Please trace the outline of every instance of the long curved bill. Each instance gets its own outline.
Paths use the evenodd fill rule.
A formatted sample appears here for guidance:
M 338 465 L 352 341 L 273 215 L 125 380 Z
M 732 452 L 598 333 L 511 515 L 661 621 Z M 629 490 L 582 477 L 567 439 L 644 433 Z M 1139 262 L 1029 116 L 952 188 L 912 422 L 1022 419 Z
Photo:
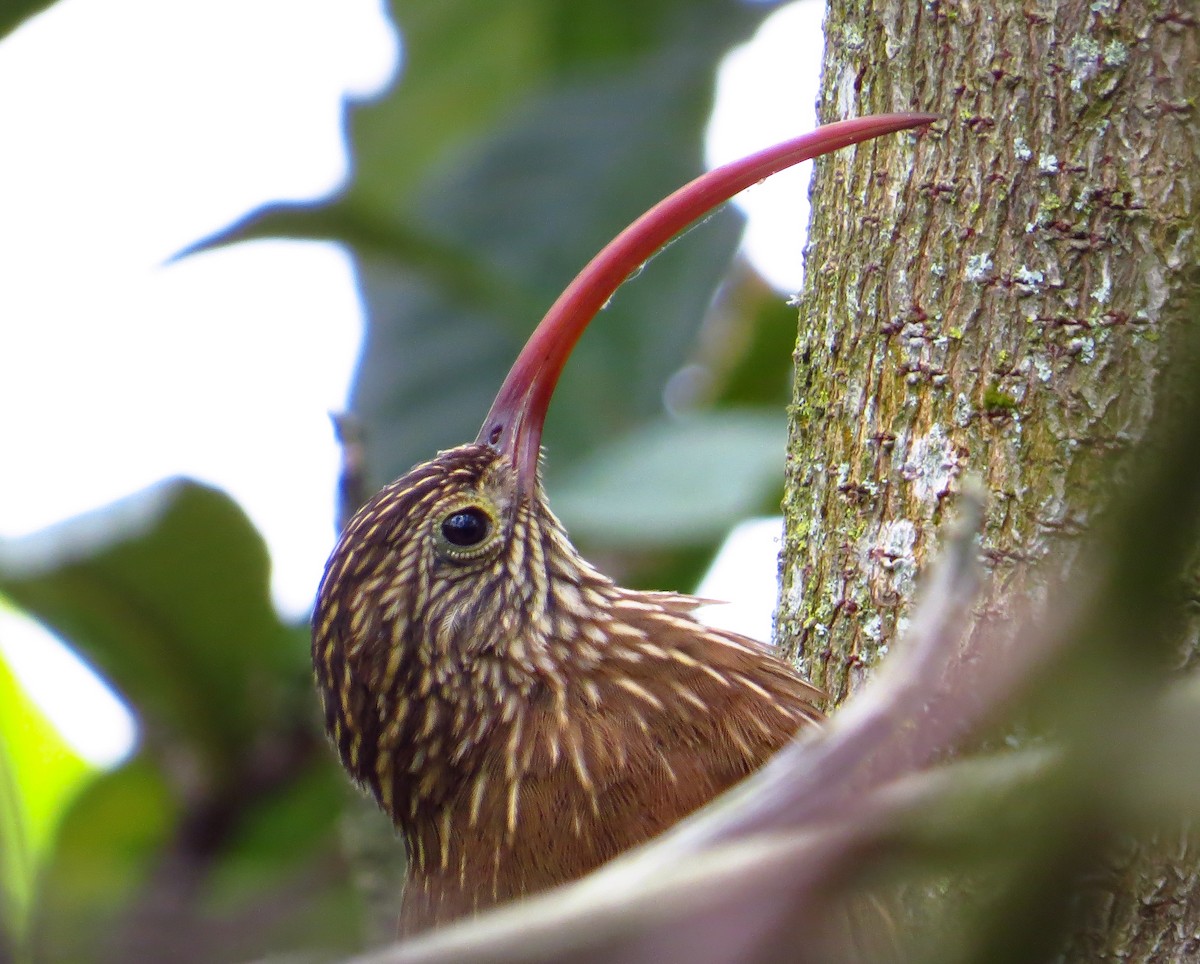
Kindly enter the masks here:
M 508 456 L 516 469 L 521 496 L 529 495 L 535 487 L 541 439 L 549 403 L 567 359 L 586 327 L 622 283 L 669 240 L 694 221 L 748 187 L 783 169 L 838 149 L 883 135 L 930 124 L 939 118 L 934 114 L 896 113 L 840 121 L 707 172 L 671 194 L 631 224 L 593 258 L 556 300 L 527 342 L 504 381 L 476 440 Z

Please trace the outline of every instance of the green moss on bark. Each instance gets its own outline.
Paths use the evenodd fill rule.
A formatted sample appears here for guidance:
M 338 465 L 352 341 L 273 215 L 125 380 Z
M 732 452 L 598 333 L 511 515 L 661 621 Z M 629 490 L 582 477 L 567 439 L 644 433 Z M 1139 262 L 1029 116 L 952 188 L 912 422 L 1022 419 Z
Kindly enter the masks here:
M 1189 287 L 1200 219 L 1200 135 L 1194 106 L 1200 94 L 1196 12 L 1181 3 L 993 5 L 860 0 L 831 8 L 820 108 L 824 120 L 876 111 L 930 109 L 948 119 L 926 135 L 895 137 L 821 160 L 816 170 L 806 289 L 801 298 L 785 513 L 786 529 L 778 637 L 804 671 L 838 702 L 855 689 L 902 630 L 919 571 L 936 548 L 939 526 L 965 472 L 982 477 L 990 494 L 982 549 L 993 579 L 982 612 L 1000 622 L 1044 594 L 1028 563 L 1072 560 L 1089 523 L 1113 495 L 1112 460 L 1145 434 Z M 1167 931 L 1166 917 L 1130 911 L 1125 937 L 1081 937 L 1089 952 L 1106 953 L 1139 929 Z M 1188 890 L 1186 917 L 1200 928 L 1200 896 Z

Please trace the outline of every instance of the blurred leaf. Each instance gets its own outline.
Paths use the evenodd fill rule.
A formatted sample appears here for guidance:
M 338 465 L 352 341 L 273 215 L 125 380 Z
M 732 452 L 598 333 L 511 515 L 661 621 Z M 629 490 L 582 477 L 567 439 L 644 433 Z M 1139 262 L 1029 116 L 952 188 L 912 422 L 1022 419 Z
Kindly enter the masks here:
M 722 405 L 759 406 L 776 411 L 784 411 L 790 399 L 794 364 L 792 356 L 796 345 L 796 309 L 747 266 L 740 265 L 723 294 L 726 302 L 720 314 L 724 323 L 717 344 L 708 349 L 709 363 L 715 374 L 717 402 Z
M 404 223 L 404 214 L 425 196 L 424 182 L 452 158 L 472 155 L 477 139 L 512 122 L 512 114 L 545 93 L 581 83 L 600 88 L 646 62 L 705 46 L 709 68 L 693 88 L 698 101 L 708 100 L 716 57 L 740 37 L 747 36 L 768 12 L 769 3 L 756 9 L 728 0 L 448 0 L 435 4 L 406 4 L 393 0 L 392 17 L 402 32 L 404 60 L 399 79 L 390 94 L 352 107 L 349 128 L 356 163 L 352 183 L 340 197 L 316 209 L 345 212 L 349 223 L 364 215 L 369 224 Z M 217 244 L 290 231 L 288 218 L 311 207 L 280 205 L 207 242 Z M 625 103 L 625 113 L 632 118 L 644 108 L 636 98 Z M 568 118 L 572 123 L 588 127 L 589 117 Z M 699 145 L 698 126 L 690 142 Z
M 229 912 L 271 887 L 278 887 L 313 858 L 314 851 L 334 840 L 335 825 L 345 800 L 345 777 L 322 758 L 321 765 L 313 766 L 289 785 L 286 791 L 266 798 L 248 811 L 212 876 L 209 899 L 213 909 Z
M 336 849 L 342 776 L 322 757 L 287 784 L 240 807 L 231 802 L 231 837 L 205 862 L 196 860 L 197 839 L 214 831 L 179 805 L 161 770 L 143 757 L 99 780 L 82 795 L 65 820 L 56 854 L 42 889 L 36 947 L 39 960 L 80 962 L 137 959 L 159 960 L 166 951 L 192 952 L 194 960 L 257 960 L 270 953 L 303 952 L 305 960 L 319 960 L 359 948 L 362 911 Z M 138 947 L 154 949 L 133 956 Z
M 580 534 L 597 543 L 630 543 L 640 546 L 678 546 L 710 541 L 722 535 L 737 520 L 760 509 L 762 502 L 781 486 L 781 465 L 786 436 L 786 417 L 749 411 L 723 411 L 676 421 L 658 420 L 602 446 L 550 484 L 551 504 L 573 534 Z
M 167 845 L 178 813 L 162 774 L 144 758 L 134 760 L 115 771 L 100 775 L 78 796 L 64 818 L 52 861 L 47 868 L 39 901 L 38 953 L 41 960 L 68 961 L 96 960 L 123 911 L 135 897 Z
M 473 437 L 497 387 L 538 318 L 568 281 L 605 242 L 654 202 L 700 172 L 701 137 L 710 107 L 715 66 L 725 51 L 759 24 L 769 7 L 722 0 L 583 0 L 526 0 L 508 4 L 457 0 L 435 5 L 394 5 L 407 54 L 403 74 L 391 95 L 353 110 L 349 129 L 356 162 L 353 182 L 342 195 L 319 207 L 272 206 L 204 245 L 278 233 L 340 240 L 353 248 L 370 319 L 352 404 L 367 430 L 371 482 L 380 484 L 440 450 Z M 741 221 L 734 211 L 723 211 L 694 235 L 660 255 L 636 281 L 625 286 L 577 350 L 550 412 L 546 444 L 560 463 L 660 412 L 662 387 L 684 359 L 732 254 Z
M 268 595 L 269 564 L 264 544 L 241 510 L 224 494 L 197 484 L 178 480 L 158 485 L 100 511 L 74 519 L 26 539 L 0 542 L 0 589 L 28 612 L 73 642 L 138 710 L 149 748 L 161 747 L 164 739 L 182 740 L 208 763 L 201 773 L 218 780 L 228 777 L 244 742 L 275 719 L 288 682 L 307 676 L 307 632 L 280 623 Z
M 53 5 L 53 0 L 6 0 L 0 7 L 0 39 L 17 29 L 24 21 L 48 8 Z
M 80 790 L 95 773 L 71 748 L 28 696 L 0 655 L 0 949 L 6 937 L 20 947 L 27 939 L 39 874 L 52 849 L 62 814 Z
M 280 790 L 250 804 L 205 882 L 201 914 L 231 935 L 240 930 L 246 934 L 241 945 L 233 944 L 223 954 L 241 959 L 256 959 L 269 950 L 298 952 L 310 960 L 316 951 L 337 952 L 339 957 L 361 947 L 364 913 L 361 894 L 353 882 L 341 852 L 340 830 L 348 790 L 344 774 L 324 755 Z M 398 890 L 390 893 L 392 935 Z M 392 835 L 389 849 L 394 852 L 402 849 Z
M 364 256 L 359 266 L 371 323 L 354 393 L 354 408 L 364 419 L 375 458 L 374 481 L 385 481 L 438 450 L 473 437 L 506 371 L 540 315 L 575 274 L 604 243 L 652 203 L 700 172 L 700 137 L 710 104 L 713 71 L 719 55 L 761 15 L 724 1 L 709 1 L 682 23 L 659 11 L 665 29 L 653 48 L 638 47 L 598 63 L 574 64 L 563 54 L 552 86 L 546 82 L 496 128 L 485 127 L 424 179 L 412 218 L 455 250 L 474 252 L 478 275 L 504 278 L 490 304 L 465 304 L 461 293 L 426 275 L 401 274 Z M 657 258 L 618 293 L 593 330 L 584 337 L 560 387 L 547 424 L 546 444 L 559 460 L 568 460 L 601 439 L 661 410 L 661 387 L 684 359 L 734 247 L 740 219 L 729 210 Z M 395 96 L 405 97 L 407 77 Z

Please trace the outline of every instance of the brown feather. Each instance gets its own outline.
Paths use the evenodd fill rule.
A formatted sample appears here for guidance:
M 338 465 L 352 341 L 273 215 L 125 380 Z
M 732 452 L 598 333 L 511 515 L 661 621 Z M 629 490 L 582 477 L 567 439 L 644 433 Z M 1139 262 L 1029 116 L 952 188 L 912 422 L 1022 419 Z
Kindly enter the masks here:
M 820 693 L 762 645 L 732 633 L 705 627 L 692 616 L 700 601 L 680 594 L 639 592 L 619 587 L 580 557 L 540 495 L 522 502 L 510 463 L 487 446 L 471 444 L 445 452 L 385 488 L 352 519 L 327 565 L 314 618 L 313 657 L 328 730 L 349 773 L 373 793 L 404 838 L 409 857 L 409 880 L 401 912 L 401 932 L 410 933 L 577 878 L 617 855 L 655 836 L 759 767 L 806 723 L 818 721 Z M 465 508 L 484 513 L 493 525 L 482 551 L 461 552 L 438 534 L 440 523 Z

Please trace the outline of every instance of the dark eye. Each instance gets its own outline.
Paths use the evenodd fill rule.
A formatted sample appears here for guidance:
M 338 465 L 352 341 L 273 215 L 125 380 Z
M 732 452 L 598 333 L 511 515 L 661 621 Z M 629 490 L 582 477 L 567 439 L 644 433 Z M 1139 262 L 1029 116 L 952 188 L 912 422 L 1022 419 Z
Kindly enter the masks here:
M 458 548 L 467 548 L 479 545 L 488 537 L 491 529 L 491 520 L 483 509 L 473 506 L 459 510 L 448 516 L 441 522 L 441 532 L 447 543 Z

